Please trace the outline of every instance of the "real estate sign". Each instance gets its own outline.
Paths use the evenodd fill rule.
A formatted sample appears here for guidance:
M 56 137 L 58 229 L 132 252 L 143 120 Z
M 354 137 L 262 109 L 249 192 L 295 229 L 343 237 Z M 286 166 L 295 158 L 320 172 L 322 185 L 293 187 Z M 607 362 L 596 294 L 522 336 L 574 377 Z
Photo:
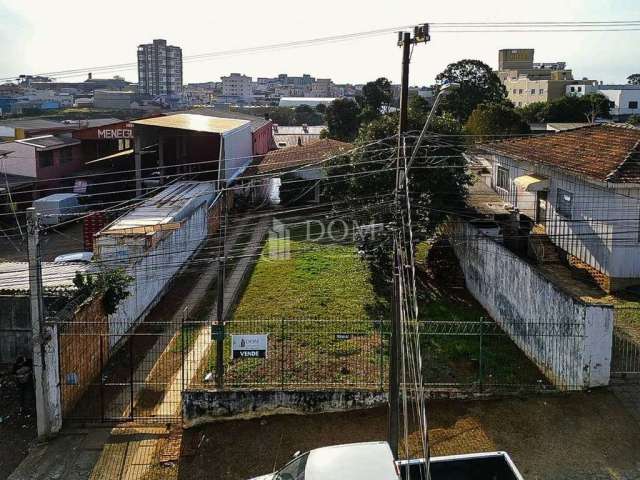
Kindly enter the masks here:
M 237 335 L 231 335 L 232 343 L 232 359 L 243 358 L 266 358 L 268 343 L 268 334 L 247 334 Z

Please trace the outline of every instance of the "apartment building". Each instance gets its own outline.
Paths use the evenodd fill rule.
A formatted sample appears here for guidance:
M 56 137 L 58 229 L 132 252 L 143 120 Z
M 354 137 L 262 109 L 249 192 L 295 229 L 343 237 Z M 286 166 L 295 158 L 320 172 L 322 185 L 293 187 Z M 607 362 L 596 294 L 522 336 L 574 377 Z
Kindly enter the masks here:
M 576 83 L 573 77 L 572 70 L 566 68 L 566 62 L 534 63 L 534 49 L 501 49 L 499 53 L 499 69 L 496 73 L 507 90 L 508 98 L 517 106 L 524 106 L 531 103 L 553 101 L 565 95 L 567 86 Z
M 252 101 L 254 94 L 254 86 L 252 81 L 252 77 L 237 73 L 231 73 L 229 76 L 221 77 L 222 83 L 222 93 L 223 97 L 230 97 L 247 101 Z
M 139 45 L 137 53 L 138 61 L 138 93 L 146 95 L 168 95 L 177 94 L 182 91 L 183 81 L 182 51 L 180 47 L 167 45 L 166 40 L 160 39 L 156 39 L 150 44 Z
M 609 99 L 612 105 L 610 112 L 615 119 L 624 120 L 633 115 L 640 115 L 640 85 L 631 85 L 626 84 L 622 85 L 598 85 L 598 91 Z

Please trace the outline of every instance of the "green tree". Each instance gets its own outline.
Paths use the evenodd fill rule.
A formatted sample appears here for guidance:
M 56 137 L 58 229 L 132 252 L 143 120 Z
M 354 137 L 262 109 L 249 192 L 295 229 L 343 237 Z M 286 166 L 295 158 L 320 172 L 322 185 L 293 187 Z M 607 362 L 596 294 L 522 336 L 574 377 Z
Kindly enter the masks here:
M 529 104 L 522 107 L 517 108 L 516 110 L 520 115 L 525 122 L 530 123 L 543 123 L 545 118 L 545 110 L 547 106 L 547 102 L 534 102 Z
M 478 105 L 482 103 L 500 103 L 507 99 L 507 91 L 489 65 L 478 60 L 466 59 L 448 65 L 446 69 L 436 77 L 437 84 L 452 83 L 458 83 L 459 87 L 450 92 L 442 101 L 442 110 L 451 114 L 460 122 L 465 122 Z
M 422 115 L 426 117 L 431 109 L 431 104 L 424 98 L 418 95 L 412 95 L 408 101 L 409 111 L 416 115 Z
M 600 93 L 591 93 L 582 97 L 584 112 L 586 118 L 589 123 L 594 123 L 597 118 L 610 118 L 610 102 L 607 97 Z
M 273 123 L 285 126 L 295 125 L 295 110 L 291 108 L 287 107 L 276 107 L 269 110 L 268 113 Z
M 338 140 L 350 142 L 354 140 L 358 132 L 360 125 L 360 109 L 356 102 L 345 98 L 335 99 L 328 107 L 326 114 L 326 120 L 328 133 L 328 137 Z
M 361 105 L 365 119 L 373 119 L 378 117 L 381 115 L 383 108 L 387 109 L 391 102 L 392 96 L 392 90 L 391 83 L 387 78 L 381 77 L 374 81 L 366 83 L 363 87 L 362 92 L 362 96 L 360 97 Z
M 627 80 L 630 85 L 640 85 L 640 73 L 636 73 L 627 77 Z
M 362 126 L 355 143 L 358 148 L 347 158 L 334 161 L 329 169 L 329 181 L 326 186 L 326 193 L 332 201 L 343 201 L 358 213 L 354 219 L 361 223 L 389 223 L 397 220 L 395 212 L 389 210 L 388 204 L 395 186 L 395 169 L 392 168 L 397 150 L 398 113 L 382 116 Z M 447 134 L 446 142 L 435 142 L 425 141 L 418 151 L 415 167 L 411 169 L 408 178 L 410 185 L 414 239 L 416 243 L 430 236 L 448 214 L 462 206 L 469 180 L 460 151 L 463 147 L 460 124 L 450 116 L 440 116 L 434 118 L 429 130 L 430 134 Z M 390 262 L 388 232 L 379 232 L 375 237 L 361 239 L 360 248 L 370 265 L 377 288 L 386 290 L 389 284 Z M 423 108 L 418 111 L 409 109 L 409 130 L 421 130 L 428 113 Z M 409 143 L 409 152 L 413 146 Z
M 313 108 L 307 105 L 300 105 L 295 108 L 294 113 L 294 121 L 296 125 L 300 125 L 304 124 L 311 125 L 321 125 L 323 122 L 323 116 L 320 114 Z
M 581 97 L 577 96 L 566 96 L 548 103 L 544 112 L 543 118 L 545 122 L 588 122 L 593 123 L 596 118 L 610 118 L 610 102 L 604 95 L 597 93 L 592 93 Z
M 526 124 L 516 110 L 504 104 L 495 104 L 480 104 L 471 114 L 466 123 L 464 128 L 466 134 L 474 136 L 473 140 L 478 141 L 489 139 L 493 136 L 512 135 L 525 134 L 530 133 L 530 129 L 527 123 Z
M 130 295 L 128 288 L 133 279 L 120 267 L 115 269 L 105 269 L 93 274 L 84 274 L 77 272 L 73 281 L 78 290 L 87 292 L 89 294 L 95 294 L 102 295 L 102 301 L 105 312 L 110 315 L 115 312 L 119 303 Z
M 327 107 L 325 104 L 321 103 L 319 103 L 315 108 L 316 111 L 321 114 L 325 114 L 327 109 Z

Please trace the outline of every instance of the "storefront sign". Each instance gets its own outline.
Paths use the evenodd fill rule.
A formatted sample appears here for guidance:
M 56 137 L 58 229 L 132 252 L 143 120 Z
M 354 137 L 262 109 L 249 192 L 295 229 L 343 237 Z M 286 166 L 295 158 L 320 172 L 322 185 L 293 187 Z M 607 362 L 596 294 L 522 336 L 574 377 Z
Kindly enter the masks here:
M 232 359 L 245 358 L 266 358 L 268 342 L 268 334 L 244 334 L 242 335 L 231 335 L 232 341 Z
M 101 128 L 97 130 L 97 139 L 129 139 L 133 138 L 133 128 Z

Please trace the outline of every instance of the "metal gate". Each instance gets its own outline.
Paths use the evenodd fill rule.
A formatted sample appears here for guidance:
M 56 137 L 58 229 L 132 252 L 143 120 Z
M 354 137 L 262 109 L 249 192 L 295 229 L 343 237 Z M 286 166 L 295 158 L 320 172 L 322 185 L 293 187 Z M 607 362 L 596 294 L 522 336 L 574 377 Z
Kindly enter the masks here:
M 631 379 L 640 380 L 640 339 L 634 338 L 630 332 L 617 326 L 614 328 L 612 350 L 611 373 L 612 379 Z
M 183 322 L 172 323 L 162 322 L 153 323 L 144 322 L 132 332 L 120 335 L 108 334 L 106 325 L 76 324 L 58 324 L 60 390 L 64 420 L 78 422 L 125 422 L 129 421 L 173 423 L 181 420 L 181 396 L 184 385 L 184 353 Z

